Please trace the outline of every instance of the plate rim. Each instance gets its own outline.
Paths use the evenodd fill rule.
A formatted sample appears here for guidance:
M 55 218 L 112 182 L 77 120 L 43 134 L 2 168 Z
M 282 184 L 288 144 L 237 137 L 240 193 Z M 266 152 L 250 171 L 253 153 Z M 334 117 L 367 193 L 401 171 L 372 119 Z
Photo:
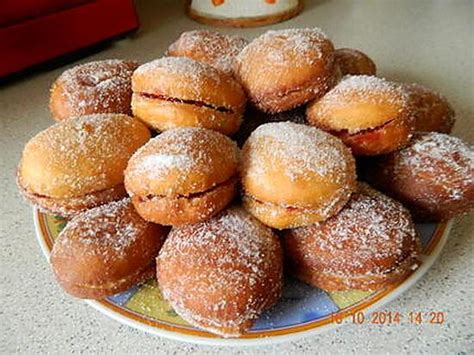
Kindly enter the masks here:
M 250 338 L 236 338 L 206 337 L 183 333 L 146 324 L 130 318 L 121 314 L 117 311 L 113 310 L 114 305 L 107 301 L 87 300 L 83 300 L 84 302 L 105 315 L 121 323 L 144 332 L 158 336 L 187 343 L 216 346 L 231 346 L 235 347 L 244 346 L 253 346 L 277 344 L 285 342 L 298 340 L 312 335 L 316 335 L 343 325 L 346 323 L 346 318 L 356 310 L 351 309 L 344 312 L 342 316 L 343 321 L 339 324 L 329 321 L 328 323 L 313 327 L 308 329 L 296 331 L 288 334 L 280 334 Z M 405 279 L 401 282 L 378 297 L 369 305 L 360 309 L 367 315 L 384 305 L 388 304 L 400 296 L 410 288 L 427 273 L 439 256 L 447 240 L 453 225 L 453 219 L 446 222 L 437 224 L 436 234 L 438 228 L 443 228 L 435 245 L 428 244 L 429 255 L 423 255 L 421 266 Z M 40 217 L 43 213 L 37 208 L 33 208 L 33 217 L 35 230 L 35 234 L 43 254 L 49 263 L 50 251 L 42 231 Z

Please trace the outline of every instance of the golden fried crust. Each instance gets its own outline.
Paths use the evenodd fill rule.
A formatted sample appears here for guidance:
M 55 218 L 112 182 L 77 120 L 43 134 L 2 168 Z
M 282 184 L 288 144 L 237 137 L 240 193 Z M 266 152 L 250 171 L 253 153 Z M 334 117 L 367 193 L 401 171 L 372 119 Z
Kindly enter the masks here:
M 237 179 L 233 178 L 226 182 L 222 183 L 207 191 L 189 196 L 175 196 L 171 197 L 165 196 L 153 196 L 141 197 L 136 195 L 131 198 L 137 211 L 145 220 L 164 225 L 179 225 L 196 223 L 207 220 L 225 208 L 231 202 L 237 191 Z
M 342 208 L 349 198 L 349 195 L 336 199 L 334 204 L 330 205 L 326 208 L 316 209 L 312 210 L 310 209 L 298 208 L 260 201 L 248 195 L 244 195 L 242 202 L 245 209 L 260 221 L 266 225 L 276 229 L 296 228 L 325 220 L 329 217 L 335 214 Z
M 88 209 L 95 207 L 114 201 L 124 198 L 127 194 L 124 185 L 122 184 L 109 189 L 94 192 L 80 197 L 66 198 L 63 199 L 44 196 L 33 193 L 24 188 L 21 184 L 21 180 L 18 176 L 17 180 L 17 184 L 22 195 L 32 204 L 45 212 L 66 217 L 72 217 Z
M 156 272 L 156 266 L 154 262 L 149 267 L 128 276 L 120 280 L 98 285 L 84 285 L 70 284 L 63 280 L 58 278 L 57 279 L 63 289 L 69 294 L 75 297 L 85 299 L 101 299 L 125 291 L 134 286 L 153 278 Z
M 223 112 L 210 107 L 202 106 L 181 102 L 174 102 L 156 98 L 149 97 L 145 97 L 139 94 L 133 94 L 132 104 L 134 115 L 149 126 L 157 130 L 162 131 L 182 127 L 198 127 L 205 128 L 217 131 L 227 135 L 235 133 L 239 128 L 242 121 L 243 110 L 243 106 L 234 109 L 230 111 Z
M 331 69 L 326 70 L 333 73 L 320 77 L 319 77 L 296 88 L 273 94 L 262 95 L 261 97 L 256 97 L 253 103 L 258 109 L 271 114 L 286 111 L 297 107 L 309 101 L 317 99 L 323 96 L 334 84 L 336 72 Z
M 132 88 L 134 93 L 140 93 L 160 95 L 183 100 L 192 100 L 218 107 L 223 107 L 234 110 L 237 112 L 242 112 L 245 105 L 246 99 L 244 92 L 240 84 L 231 76 L 220 71 L 205 63 L 195 61 L 189 58 L 179 57 L 165 57 L 143 65 L 138 68 L 133 74 L 132 83 Z
M 227 181 L 237 174 L 239 161 L 239 151 L 235 143 L 227 137 L 217 132 L 201 128 L 179 128 L 166 131 L 153 139 L 134 154 L 128 164 L 125 174 L 125 186 L 130 195 L 144 197 L 149 195 L 173 197 L 184 196 L 206 191 L 217 185 Z
M 298 180 L 281 173 L 284 171 L 284 165 L 292 165 L 291 161 L 273 161 L 269 155 L 265 167 L 268 168 L 265 172 L 260 174 L 260 178 L 251 175 L 252 170 L 243 168 L 243 184 L 246 193 L 251 195 L 259 200 L 279 205 L 284 205 L 316 210 L 331 200 L 338 190 L 344 190 L 349 196 L 355 185 L 355 165 L 352 157 L 349 153 L 343 156 L 345 160 L 341 164 L 341 171 L 323 176 L 315 174 L 311 176 L 306 177 L 302 175 Z M 245 149 L 244 147 L 243 155 L 245 160 Z M 246 171 L 250 171 L 249 175 Z
M 404 146 L 408 141 L 414 129 L 414 117 L 410 106 L 407 92 L 400 86 L 380 78 L 362 75 L 363 76 L 346 76 L 323 98 L 308 105 L 306 112 L 307 119 L 310 124 L 329 132 L 340 137 L 352 150 L 355 155 L 376 155 L 390 152 Z
M 395 284 L 413 272 L 419 264 L 419 260 L 413 257 L 409 257 L 402 262 L 395 270 L 383 275 L 359 276 L 344 276 L 328 273 L 323 271 L 315 273 L 311 270 L 303 268 L 299 268 L 296 275 L 301 281 L 330 292 L 354 290 L 371 291 L 379 290 L 391 285 Z
M 349 48 L 339 48 L 341 49 L 336 49 L 334 53 L 336 65 L 340 68 L 342 75 L 376 75 L 376 66 L 374 62 L 364 53 L 358 50 Z
M 351 199 L 339 213 L 325 221 L 304 227 L 287 231 L 284 238 L 285 251 L 291 272 L 303 281 L 328 291 L 336 291 L 353 289 L 370 290 L 379 289 L 397 281 L 418 266 L 417 258 L 420 252 L 420 242 L 409 213 L 399 202 L 395 201 L 364 184 L 360 184 L 358 190 L 353 195 Z
M 137 149 L 148 141 L 150 137 L 150 131 L 140 121 L 129 116 L 118 114 L 103 114 L 99 115 L 82 116 L 75 119 L 59 122 L 36 135 L 25 146 L 19 166 L 18 171 L 21 181 L 21 186 L 30 193 L 56 199 L 65 200 L 71 198 L 81 198 L 94 192 L 107 190 L 115 187 L 123 183 L 124 171 L 130 157 Z
M 116 113 L 131 114 L 131 79 L 133 71 L 138 67 L 138 63 L 134 61 L 118 60 L 102 60 L 88 63 L 76 66 L 64 72 L 52 85 L 49 105 L 53 118 L 58 121 L 84 115 L 103 113 Z
M 227 73 L 232 75 L 232 68 L 235 57 L 249 42 L 241 37 L 222 34 L 218 32 L 203 30 L 194 30 L 182 33 L 178 39 L 169 46 L 167 53 L 168 56 L 187 57 L 210 64 L 214 67 Z
M 296 207 L 303 209 L 317 211 L 321 210 L 321 216 L 328 206 L 337 205 L 338 200 L 347 200 L 355 186 L 355 165 L 354 160 L 348 148 L 337 138 L 316 128 L 289 122 L 279 122 L 261 125 L 253 132 L 243 147 L 241 173 L 244 193 L 260 201 L 281 206 Z
M 280 297 L 282 289 L 283 257 L 278 237 L 268 228 L 264 226 L 240 208 L 233 207 L 205 222 L 173 228 L 157 259 L 157 279 L 164 296 L 180 316 L 193 325 L 210 332 L 226 337 L 237 337 L 249 330 L 261 313 L 276 303 Z
M 332 130 L 336 131 L 347 130 L 351 133 L 355 133 L 362 130 L 375 128 L 402 115 L 406 115 L 408 109 L 408 97 L 406 92 L 398 85 L 380 78 L 369 76 L 347 76 L 326 95 L 321 100 L 315 101 L 308 106 L 306 112 L 308 121 L 312 124 Z
M 403 149 L 375 159 L 366 166 L 365 177 L 370 183 L 403 203 L 409 209 L 416 220 L 425 222 L 432 221 L 446 221 L 473 208 L 474 204 L 474 153 L 472 147 L 458 138 L 439 133 L 416 133 L 408 146 Z
M 57 280 L 66 291 L 74 296 L 84 298 L 103 298 L 126 290 L 133 285 L 146 279 L 150 274 L 150 270 L 154 265 L 154 260 L 168 232 L 167 228 L 144 221 L 136 212 L 129 198 L 86 211 L 70 220 L 54 244 L 50 259 Z
M 455 113 L 452 107 L 445 97 L 432 90 L 417 84 L 403 84 L 403 88 L 408 92 L 410 100 L 410 105 L 413 111 L 415 118 L 415 130 L 418 131 L 430 132 L 431 131 L 450 134 L 455 122 Z
M 409 119 L 396 119 L 373 129 L 369 129 L 352 134 L 350 134 L 346 131 L 330 132 L 338 137 L 349 147 L 350 147 L 353 154 L 359 156 L 370 156 L 384 154 L 392 152 L 394 149 L 401 148 L 409 142 L 413 131 L 413 121 Z
M 252 103 L 261 110 L 274 113 L 284 111 L 300 105 L 312 99 L 322 96 L 329 88 L 334 73 L 333 56 L 334 48 L 330 40 L 318 29 L 294 29 L 292 30 L 270 31 L 252 41 L 237 57 L 236 64 L 234 70 L 236 76 L 244 87 Z

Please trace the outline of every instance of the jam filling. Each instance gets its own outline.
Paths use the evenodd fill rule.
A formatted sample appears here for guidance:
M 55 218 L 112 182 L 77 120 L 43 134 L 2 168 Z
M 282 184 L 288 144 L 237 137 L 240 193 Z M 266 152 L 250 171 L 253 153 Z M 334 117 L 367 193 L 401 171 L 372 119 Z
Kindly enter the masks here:
M 218 188 L 228 184 L 235 180 L 235 178 L 232 178 L 228 180 L 216 185 L 213 187 L 205 191 L 192 193 L 188 195 L 177 195 L 173 197 L 175 198 L 182 198 L 191 199 L 200 197 Z M 139 199 L 141 202 L 145 202 L 151 200 L 155 198 L 166 198 L 170 196 L 162 195 L 158 195 L 150 194 L 143 197 L 140 196 Z
M 332 134 L 336 136 L 344 136 L 349 137 L 366 134 L 370 134 L 375 132 L 384 128 L 394 121 L 396 119 L 394 118 L 393 118 L 378 126 L 370 128 L 360 130 L 354 133 L 349 133 L 347 129 L 337 130 L 327 130 L 327 132 Z
M 152 94 L 140 92 L 139 95 L 146 98 L 151 99 L 156 99 L 175 103 L 179 103 L 193 105 L 199 107 L 203 107 L 215 110 L 219 112 L 231 114 L 235 112 L 231 109 L 221 106 L 214 106 L 201 101 L 193 100 L 189 100 L 170 97 L 164 95 L 156 94 Z
M 269 202 L 265 202 L 258 199 L 252 196 L 249 196 L 251 199 L 260 204 L 274 205 L 280 208 L 283 208 L 289 212 L 294 212 L 296 211 L 304 213 L 307 212 L 318 212 L 315 210 L 308 209 L 306 208 L 293 206 L 285 205 L 279 205 Z
M 30 192 L 25 189 L 25 190 L 28 194 L 37 198 L 46 199 L 58 200 L 65 199 L 81 199 L 86 198 L 89 196 L 93 196 L 99 194 L 100 194 L 109 190 L 113 190 L 121 185 L 119 185 L 112 187 L 94 191 L 84 194 L 86 195 L 78 196 L 66 197 L 62 198 L 60 197 L 53 197 L 33 192 Z

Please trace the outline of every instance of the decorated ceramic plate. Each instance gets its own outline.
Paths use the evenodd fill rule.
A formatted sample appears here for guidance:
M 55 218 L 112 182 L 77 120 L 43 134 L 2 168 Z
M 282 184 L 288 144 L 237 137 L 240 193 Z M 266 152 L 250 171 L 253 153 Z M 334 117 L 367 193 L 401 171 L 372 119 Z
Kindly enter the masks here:
M 292 279 L 286 279 L 283 296 L 279 303 L 260 317 L 250 332 L 238 339 L 225 339 L 195 328 L 179 317 L 162 297 L 155 280 L 151 280 L 141 285 L 133 287 L 127 291 L 99 301 L 86 301 L 93 307 L 124 324 L 161 336 L 188 342 L 219 345 L 261 345 L 287 341 L 319 333 L 350 320 L 356 315 L 359 322 L 363 317 L 367 318 L 369 313 L 394 299 L 409 288 L 427 272 L 439 254 L 447 238 L 451 226 L 450 222 L 441 224 L 418 224 L 417 229 L 421 236 L 423 248 L 422 264 L 418 269 L 397 284 L 376 292 L 349 291 L 328 293 Z M 34 216 L 37 235 L 44 254 L 48 258 L 55 239 L 67 221 L 60 217 L 48 215 L 35 210 Z

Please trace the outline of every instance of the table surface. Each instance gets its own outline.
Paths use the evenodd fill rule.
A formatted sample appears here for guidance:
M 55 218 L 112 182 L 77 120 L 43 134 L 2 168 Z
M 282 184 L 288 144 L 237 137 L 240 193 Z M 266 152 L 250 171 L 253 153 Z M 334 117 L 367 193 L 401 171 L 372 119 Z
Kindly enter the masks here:
M 1 352 L 50 353 L 88 352 L 147 353 L 190 353 L 203 352 L 230 353 L 292 353 L 403 352 L 468 353 L 474 351 L 473 288 L 474 283 L 473 270 L 473 214 L 458 218 L 443 252 L 431 270 L 412 289 L 382 309 L 400 313 L 436 311 L 445 312 L 447 322 L 442 325 L 345 325 L 335 330 L 294 342 L 259 348 L 231 348 L 190 345 L 150 335 L 113 321 L 82 302 L 66 295 L 57 285 L 35 239 L 31 208 L 19 198 L 14 179 L 15 169 L 24 145 L 34 134 L 52 124 L 47 105 L 50 85 L 63 70 L 80 62 L 109 58 L 131 58 L 146 62 L 162 56 L 166 48 L 182 31 L 206 27 L 185 18 L 181 1 L 139 1 L 137 5 L 142 24 L 140 31 L 108 46 L 100 51 L 64 66 L 35 72 L 0 87 L 1 139 L 0 145 L 1 195 L 0 301 L 2 306 L 0 326 Z M 236 33 L 251 38 L 270 28 L 319 26 L 331 37 L 336 46 L 360 48 L 374 59 L 381 75 L 394 80 L 422 83 L 445 94 L 456 108 L 457 118 L 454 134 L 472 143 L 474 138 L 473 130 L 474 48 L 473 1 L 389 1 L 352 1 L 306 1 L 306 8 L 300 16 L 289 21 L 268 27 L 249 29 L 222 29 L 227 33 Z

